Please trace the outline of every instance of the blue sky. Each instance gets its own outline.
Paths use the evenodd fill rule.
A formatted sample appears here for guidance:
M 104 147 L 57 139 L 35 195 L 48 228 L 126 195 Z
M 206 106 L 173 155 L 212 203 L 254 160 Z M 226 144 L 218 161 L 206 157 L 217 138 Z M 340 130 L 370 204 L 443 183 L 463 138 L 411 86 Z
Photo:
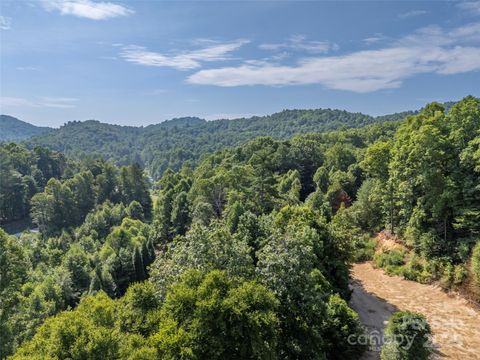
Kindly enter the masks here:
M 337 108 L 377 115 L 422 107 L 426 102 L 455 100 L 469 94 L 480 96 L 480 1 L 382 1 L 329 2 L 273 1 L 177 1 L 11 0 L 2 0 L 0 11 L 0 113 L 8 114 L 38 125 L 59 126 L 68 121 L 92 119 L 124 125 L 145 125 L 180 116 L 197 116 L 209 119 L 269 114 L 289 108 Z

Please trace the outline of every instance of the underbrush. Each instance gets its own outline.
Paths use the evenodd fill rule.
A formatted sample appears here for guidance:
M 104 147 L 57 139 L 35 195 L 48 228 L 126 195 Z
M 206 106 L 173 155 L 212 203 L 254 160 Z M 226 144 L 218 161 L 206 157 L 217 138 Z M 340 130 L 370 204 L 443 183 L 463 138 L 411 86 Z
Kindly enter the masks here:
M 405 264 L 405 252 L 406 251 L 402 250 L 393 249 L 388 251 L 375 254 L 374 259 L 375 264 L 379 267 L 384 268 L 387 273 L 393 275 L 401 275 L 402 268 Z
M 395 238 L 391 235 L 382 232 L 377 237 L 373 238 L 367 235 L 355 237 L 353 244 L 354 249 L 353 262 L 360 262 L 373 260 L 375 266 L 383 269 L 387 274 L 400 276 L 408 280 L 415 281 L 424 284 L 436 283 L 446 290 L 453 290 L 458 291 L 476 302 L 480 301 L 480 241 L 473 251 L 470 260 L 463 263 L 453 263 L 451 259 L 447 257 L 428 259 L 417 254 L 411 249 L 405 246 L 399 238 Z
M 384 269 L 387 274 L 401 276 L 406 279 L 426 284 L 438 281 L 445 289 L 456 289 L 466 280 L 469 274 L 466 264 L 452 264 L 447 258 L 427 259 L 421 257 L 406 249 L 393 249 L 377 252 L 374 257 L 374 262 L 376 266 Z
M 375 254 L 375 251 L 377 243 L 375 239 L 367 235 L 360 237 L 354 242 L 354 247 L 353 262 L 360 262 L 369 261 L 373 259 Z

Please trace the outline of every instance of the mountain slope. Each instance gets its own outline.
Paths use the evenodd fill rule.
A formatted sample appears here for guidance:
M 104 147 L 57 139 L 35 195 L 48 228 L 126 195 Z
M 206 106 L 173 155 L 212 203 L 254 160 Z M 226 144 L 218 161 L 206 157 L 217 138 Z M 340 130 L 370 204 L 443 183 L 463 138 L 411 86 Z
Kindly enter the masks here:
M 32 136 L 47 133 L 53 129 L 46 127 L 38 127 L 28 123 L 20 120 L 14 117 L 6 115 L 0 115 L 0 141 L 17 141 L 29 138 Z
M 47 134 L 33 137 L 27 141 L 28 146 L 41 145 L 74 157 L 83 157 L 87 155 L 99 156 L 119 164 L 138 162 L 146 166 L 152 176 L 157 179 L 167 168 L 179 169 L 186 160 L 194 164 L 204 155 L 224 148 L 239 145 L 258 136 L 270 136 L 277 139 L 286 139 L 296 134 L 303 133 L 329 131 L 342 128 L 356 128 L 376 123 L 401 119 L 414 112 L 407 112 L 377 117 L 340 110 L 324 109 L 315 110 L 287 110 L 267 116 L 236 119 L 208 121 L 191 117 L 174 119 L 145 127 L 130 127 L 106 124 L 91 120 L 83 122 L 69 122 L 62 127 Z

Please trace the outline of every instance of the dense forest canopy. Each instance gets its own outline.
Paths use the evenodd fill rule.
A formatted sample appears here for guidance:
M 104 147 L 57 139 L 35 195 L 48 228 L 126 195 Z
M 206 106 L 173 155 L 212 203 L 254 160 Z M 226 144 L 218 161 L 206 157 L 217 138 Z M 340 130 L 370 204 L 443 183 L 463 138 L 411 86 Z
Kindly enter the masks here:
M 20 120 L 14 117 L 6 115 L 0 115 L 0 142 L 5 141 L 17 141 L 27 139 L 35 135 L 43 134 L 53 130 L 53 129 L 46 127 L 38 127 Z
M 66 359 L 359 359 L 366 347 L 352 340 L 365 335 L 357 314 L 348 306 L 350 263 L 374 257 L 372 235 L 384 229 L 397 236 L 401 250 L 375 254 L 375 261 L 389 271 L 402 271 L 403 276 L 425 281 L 441 277 L 453 285 L 468 281 L 474 291 L 480 288 L 480 99 L 468 96 L 447 110 L 436 102 L 401 121 L 376 123 L 361 127 L 320 133 L 299 134 L 284 140 L 265 135 L 202 157 L 197 166 L 188 161 L 176 169 L 163 170 L 158 180 L 151 182 L 138 164 L 116 165 L 102 159 L 72 157 L 44 148 L 10 144 L 1 146 L 0 218 L 5 222 L 30 214 L 40 233 L 25 232 L 18 238 L 0 230 L 0 304 L 0 357 Z M 169 129 L 196 131 L 209 124 L 197 119 L 190 119 Z M 391 319 L 387 330 L 394 335 L 402 330 L 397 323 L 411 315 L 402 313 Z M 69 124 L 62 128 L 90 126 L 92 132 L 105 125 L 94 122 Z M 137 128 L 122 128 L 119 132 L 143 132 Z M 396 349 L 390 346 L 381 353 L 387 355 Z M 414 347 L 423 355 L 421 342 Z
M 40 145 L 61 152 L 70 157 L 81 158 L 88 156 L 100 157 L 118 165 L 124 165 L 136 162 L 146 167 L 151 177 L 158 179 L 168 167 L 177 171 L 187 161 L 196 166 L 203 155 L 228 147 L 240 145 L 258 136 L 270 136 L 276 139 L 287 139 L 298 133 L 323 132 L 343 128 L 356 128 L 371 124 L 402 119 L 413 112 L 400 113 L 378 117 L 338 110 L 324 109 L 315 110 L 287 110 L 267 116 L 227 120 L 206 121 L 198 118 L 180 118 L 141 128 L 104 124 L 97 121 L 70 122 L 59 129 L 44 135 L 26 141 L 29 147 Z

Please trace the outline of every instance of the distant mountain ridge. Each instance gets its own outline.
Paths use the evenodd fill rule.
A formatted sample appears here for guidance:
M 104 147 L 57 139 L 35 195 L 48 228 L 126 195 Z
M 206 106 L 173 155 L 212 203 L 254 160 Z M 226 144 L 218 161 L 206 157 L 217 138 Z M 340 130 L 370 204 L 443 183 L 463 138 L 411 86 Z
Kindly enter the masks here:
M 239 145 L 258 136 L 270 136 L 276 139 L 287 139 L 297 134 L 329 131 L 346 128 L 357 128 L 372 124 L 400 120 L 416 112 L 410 111 L 375 117 L 368 115 L 333 109 L 325 109 L 303 110 L 295 109 L 282 111 L 271 115 L 229 120 L 225 119 L 209 121 L 195 117 L 177 118 L 146 127 L 124 126 L 102 123 L 96 120 L 78 121 L 69 122 L 62 126 L 47 133 L 31 137 L 24 142 L 29 146 L 41 145 L 62 152 L 71 157 L 98 157 L 119 164 L 137 162 L 145 166 L 154 178 L 158 178 L 167 168 L 178 169 L 186 162 L 195 165 L 203 155 L 226 148 Z
M 22 140 L 27 139 L 35 135 L 44 134 L 54 129 L 47 127 L 39 127 L 26 122 L 20 120 L 14 117 L 7 115 L 0 115 L 0 141 L 18 141 Z
M 205 119 L 203 119 L 196 117 L 183 117 L 179 118 L 175 118 L 161 122 L 161 123 L 149 125 L 145 127 L 147 128 L 164 127 L 187 126 L 194 126 L 203 124 L 207 122 Z

